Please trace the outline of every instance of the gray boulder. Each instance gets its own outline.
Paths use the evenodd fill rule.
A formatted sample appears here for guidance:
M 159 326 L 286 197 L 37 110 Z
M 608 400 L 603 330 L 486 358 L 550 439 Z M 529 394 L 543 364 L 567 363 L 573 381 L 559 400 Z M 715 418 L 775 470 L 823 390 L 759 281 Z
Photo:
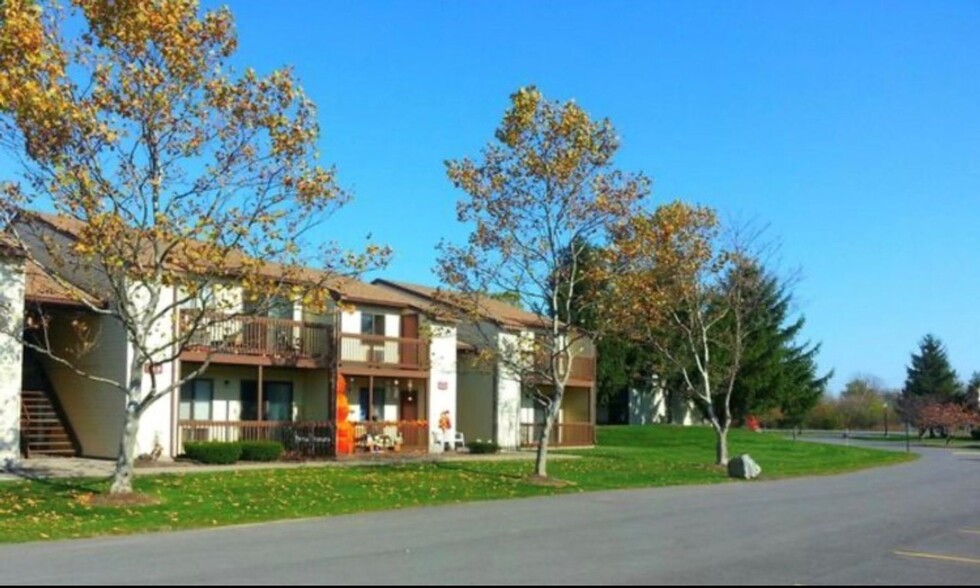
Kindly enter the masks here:
M 760 466 L 747 454 L 743 454 L 729 461 L 728 466 L 728 476 L 741 479 L 753 479 L 759 476 L 762 471 Z

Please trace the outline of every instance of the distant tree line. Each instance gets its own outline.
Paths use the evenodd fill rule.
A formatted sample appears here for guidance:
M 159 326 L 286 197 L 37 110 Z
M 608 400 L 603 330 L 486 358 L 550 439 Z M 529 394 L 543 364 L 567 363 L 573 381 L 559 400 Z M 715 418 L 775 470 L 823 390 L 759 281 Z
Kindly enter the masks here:
M 918 351 L 912 353 L 905 383 L 901 390 L 890 390 L 878 379 L 872 376 L 859 376 L 848 382 L 838 398 L 822 399 L 804 419 L 804 427 L 816 429 L 883 429 L 891 422 L 895 427 L 909 425 L 918 437 L 942 437 L 949 441 L 958 431 L 975 430 L 980 426 L 980 372 L 974 372 L 965 383 L 960 381 L 955 370 L 951 367 L 946 349 L 938 337 L 929 333 L 919 343 Z

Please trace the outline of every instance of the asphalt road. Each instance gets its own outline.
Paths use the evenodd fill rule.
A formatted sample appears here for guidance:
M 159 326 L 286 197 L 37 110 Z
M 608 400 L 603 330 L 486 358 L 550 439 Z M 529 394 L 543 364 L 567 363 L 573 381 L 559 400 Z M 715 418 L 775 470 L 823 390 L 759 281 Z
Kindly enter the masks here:
M 323 584 L 650 584 L 980 584 L 980 454 L 922 448 L 923 458 L 913 463 L 837 476 L 710 486 L 635 490 L 470 504 L 175 533 L 17 545 L 0 548 L 0 583 Z

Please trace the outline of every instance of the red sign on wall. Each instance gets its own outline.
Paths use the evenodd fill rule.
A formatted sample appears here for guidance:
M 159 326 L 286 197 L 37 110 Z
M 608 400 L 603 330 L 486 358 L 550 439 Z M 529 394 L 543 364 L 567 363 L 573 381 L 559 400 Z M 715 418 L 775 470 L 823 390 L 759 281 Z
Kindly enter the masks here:
M 444 381 L 439 381 L 437 385 L 438 389 L 441 390 L 447 390 L 448 388 L 448 382 Z
M 163 370 L 162 364 L 158 364 L 146 363 L 144 366 L 144 373 L 150 374 L 152 369 L 152 374 L 162 374 Z

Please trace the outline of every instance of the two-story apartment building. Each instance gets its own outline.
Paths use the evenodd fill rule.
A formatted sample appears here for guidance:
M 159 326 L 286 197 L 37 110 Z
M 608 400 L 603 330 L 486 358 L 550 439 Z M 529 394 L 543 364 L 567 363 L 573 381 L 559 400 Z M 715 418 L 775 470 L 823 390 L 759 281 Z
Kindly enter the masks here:
M 187 341 L 173 359 L 144 366 L 162 387 L 185 379 L 207 364 L 203 372 L 183 385 L 178 393 L 154 403 L 141 415 L 136 454 L 158 451 L 167 456 L 179 455 L 186 440 L 278 439 L 297 452 L 332 455 L 336 452 L 335 435 L 338 394 L 344 394 L 353 431 L 353 451 L 381 449 L 426 451 L 440 445 L 430 433 L 442 412 L 456 413 L 456 326 L 427 317 L 424 306 L 396 292 L 354 280 L 335 280 L 329 285 L 330 304 L 316 311 L 288 299 L 259 310 L 249 308 L 241 287 L 229 279 L 205 294 L 178 305 L 183 293 L 165 289 L 161 309 L 173 305 L 172 315 L 160 322 L 174 331 L 160 334 L 162 341 Z M 25 335 L 30 337 L 32 308 L 47 321 L 46 336 L 68 364 L 28 351 L 11 335 L 0 335 L 0 461 L 22 454 L 78 455 L 110 458 L 116 456 L 123 425 L 124 396 L 118 388 L 78 373 L 119 382 L 128 381 L 133 348 L 120 322 L 78 302 L 78 292 L 59 292 L 58 284 L 34 268 L 9 247 L 0 251 L 0 312 L 6 313 L 7 326 L 22 321 Z M 50 219 L 59 236 L 71 239 L 72 225 Z M 223 313 L 197 328 L 203 313 Z M 90 298 L 97 304 L 112 305 L 115 301 Z M 221 304 L 211 307 L 206 301 L 221 298 Z M 438 435 L 452 438 L 454 427 Z
M 457 386 L 458 428 L 469 438 L 493 439 L 504 448 L 526 447 L 535 444 L 544 420 L 544 408 L 534 399 L 533 389 L 547 386 L 515 371 L 512 363 L 500 358 L 520 340 L 541 336 L 547 323 L 541 316 L 488 297 L 480 301 L 482 316 L 457 324 Z M 595 392 L 596 358 L 594 344 L 584 336 L 571 346 L 571 371 L 550 441 L 554 446 L 586 446 L 595 444 L 596 398 Z M 374 284 L 402 294 L 420 303 L 435 306 L 452 304 L 434 288 L 409 283 L 378 279 Z M 488 347 L 494 352 L 488 355 L 480 352 Z

